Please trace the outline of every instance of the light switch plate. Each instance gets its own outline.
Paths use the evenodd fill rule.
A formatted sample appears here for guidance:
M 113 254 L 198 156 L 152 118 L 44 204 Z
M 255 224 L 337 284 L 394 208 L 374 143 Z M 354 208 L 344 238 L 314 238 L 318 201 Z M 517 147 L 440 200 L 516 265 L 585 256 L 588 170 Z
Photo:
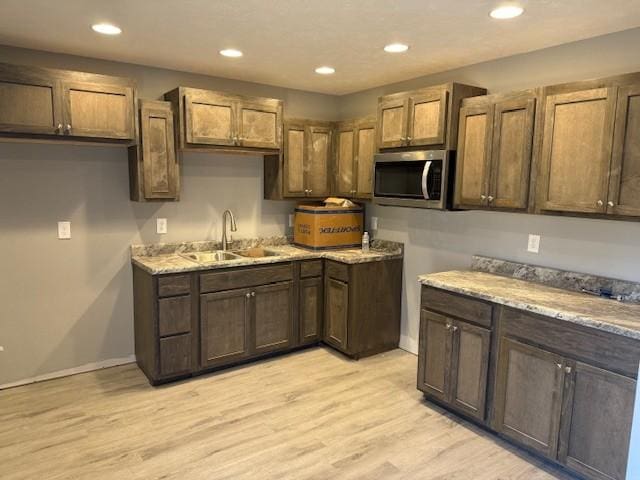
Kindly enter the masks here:
M 157 218 L 157 234 L 166 234 L 167 232 L 167 219 L 165 218 Z
M 288 217 L 288 223 L 290 228 L 292 228 L 294 227 L 295 219 L 295 215 L 293 214 L 289 214 Z
M 371 229 L 373 230 L 377 230 L 378 228 L 378 217 L 371 217 Z
M 58 224 L 58 239 L 71 239 L 71 222 L 67 221 L 59 221 Z
M 541 238 L 540 235 L 529 234 L 528 241 L 528 246 L 527 248 L 528 252 L 535 253 L 539 253 L 540 241 Z

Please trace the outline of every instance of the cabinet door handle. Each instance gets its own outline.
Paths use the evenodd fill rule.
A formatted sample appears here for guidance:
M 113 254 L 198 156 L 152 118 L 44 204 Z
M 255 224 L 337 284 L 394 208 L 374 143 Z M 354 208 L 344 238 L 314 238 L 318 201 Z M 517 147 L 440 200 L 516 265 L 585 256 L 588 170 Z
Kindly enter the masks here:
M 481 200 L 484 200 L 482 201 L 486 200 L 487 196 L 483 194 L 480 195 Z
M 603 207 L 604 203 L 602 200 L 598 200 L 597 203 L 597 205 L 601 207 L 602 205 Z
M 454 332 L 458 330 L 458 326 L 453 326 L 453 330 Z
M 571 374 L 572 370 L 573 369 L 569 366 L 567 366 L 565 367 L 565 371 L 567 374 Z
M 65 127 L 65 131 L 66 133 L 70 133 L 71 129 L 72 128 L 70 124 L 67 124 Z
M 256 294 L 254 290 L 252 293 L 251 291 L 251 296 L 254 297 L 256 296 Z
M 411 142 L 412 141 L 412 137 L 408 136 L 410 137 L 407 137 L 407 142 Z
M 446 325 L 446 329 L 449 330 L 451 330 L 452 326 L 452 324 L 448 323 Z
M 56 133 L 61 133 L 63 129 L 63 125 L 60 123 L 59 123 L 56 128 Z
M 613 207 L 615 206 L 614 202 L 610 201 L 608 201 L 607 204 L 609 207 Z
M 556 363 L 556 365 L 558 369 L 562 369 L 562 364 L 558 363 Z
M 492 196 L 488 196 L 487 198 L 489 203 L 491 203 L 494 199 L 494 197 Z
M 246 294 L 246 298 L 250 298 L 251 294 L 249 292 L 247 293 Z

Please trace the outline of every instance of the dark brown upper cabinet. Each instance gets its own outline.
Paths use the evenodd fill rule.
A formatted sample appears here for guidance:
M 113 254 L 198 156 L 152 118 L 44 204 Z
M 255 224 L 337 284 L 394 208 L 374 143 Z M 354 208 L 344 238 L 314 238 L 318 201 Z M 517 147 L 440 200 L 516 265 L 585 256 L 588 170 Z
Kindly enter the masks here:
M 149 101 L 145 100 L 140 102 L 140 137 L 138 145 L 129 147 L 130 179 L 131 199 L 135 201 L 156 200 L 179 200 L 180 184 L 179 164 L 175 149 L 174 122 L 171 103 L 159 101 Z
M 265 199 L 299 198 L 303 197 L 312 198 L 322 198 L 330 195 L 331 186 L 330 173 L 332 167 L 334 124 L 330 122 L 298 119 L 292 119 L 284 121 L 284 147 L 282 155 L 265 155 Z
M 194 149 L 213 148 L 225 150 L 272 153 L 281 149 L 282 141 L 282 127 L 283 101 L 276 99 L 250 97 L 193 88 L 180 87 L 165 94 L 165 99 L 171 102 L 176 113 L 176 126 L 179 149 Z
M 372 194 L 373 159 L 375 152 L 375 118 L 365 118 L 359 120 L 339 122 L 335 130 L 335 161 L 334 194 L 344 197 L 349 197 L 363 199 L 370 199 Z
M 533 147 L 536 104 L 538 95 L 534 90 L 516 93 L 469 98 L 463 100 L 459 119 L 455 208 L 486 208 L 508 210 L 527 210 L 529 203 L 529 189 Z
M 457 133 L 459 105 L 463 98 L 485 94 L 486 90 L 481 88 L 453 83 L 406 92 L 397 93 L 380 97 L 378 103 L 377 134 L 377 147 L 381 149 L 415 147 L 424 147 L 448 149 L 455 149 Z
M 135 109 L 135 84 L 129 79 L 79 72 L 0 64 L 0 132 L 5 136 L 28 138 L 63 138 L 128 143 L 136 138 Z

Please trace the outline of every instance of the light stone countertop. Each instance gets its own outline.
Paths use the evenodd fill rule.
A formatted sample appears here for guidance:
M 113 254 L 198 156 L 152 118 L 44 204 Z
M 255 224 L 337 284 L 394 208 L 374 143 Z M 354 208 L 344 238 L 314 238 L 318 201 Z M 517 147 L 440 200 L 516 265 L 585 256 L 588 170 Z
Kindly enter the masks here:
M 258 244 L 270 251 L 280 253 L 278 255 L 255 258 L 242 257 L 237 259 L 203 263 L 199 263 L 184 256 L 184 252 L 204 251 L 200 248 L 185 248 L 183 243 L 178 251 L 166 253 L 167 248 L 163 246 L 162 250 L 150 247 L 145 250 L 139 246 L 132 246 L 132 263 L 151 274 L 164 274 L 259 265 L 311 259 L 327 259 L 348 264 L 364 263 L 399 258 L 403 258 L 403 245 L 399 243 L 374 240 L 368 253 L 363 253 L 361 249 L 353 249 L 318 251 L 309 250 L 289 244 L 276 244 L 279 242 L 264 242 Z M 233 247 L 231 251 L 237 250 Z
M 640 340 L 640 303 L 627 303 L 554 287 L 480 271 L 449 271 L 418 276 L 421 284 L 477 298 L 506 306 L 581 325 Z

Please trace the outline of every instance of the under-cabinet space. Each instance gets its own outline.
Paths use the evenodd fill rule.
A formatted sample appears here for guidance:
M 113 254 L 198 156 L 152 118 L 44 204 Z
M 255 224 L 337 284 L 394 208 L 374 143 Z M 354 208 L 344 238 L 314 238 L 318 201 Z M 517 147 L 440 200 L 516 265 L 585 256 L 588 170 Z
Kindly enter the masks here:
M 426 147 L 442 149 L 455 149 L 457 141 L 458 117 L 460 101 L 464 98 L 486 94 L 486 89 L 453 83 L 406 92 L 402 92 L 380 97 L 378 101 L 377 136 L 377 147 L 381 149 L 415 147 Z
M 176 133 L 178 148 L 183 149 L 215 149 L 219 150 L 273 153 L 280 150 L 282 143 L 282 127 L 283 101 L 276 99 L 243 96 L 227 93 L 184 87 L 180 87 L 165 94 L 165 100 L 170 101 L 176 114 Z

